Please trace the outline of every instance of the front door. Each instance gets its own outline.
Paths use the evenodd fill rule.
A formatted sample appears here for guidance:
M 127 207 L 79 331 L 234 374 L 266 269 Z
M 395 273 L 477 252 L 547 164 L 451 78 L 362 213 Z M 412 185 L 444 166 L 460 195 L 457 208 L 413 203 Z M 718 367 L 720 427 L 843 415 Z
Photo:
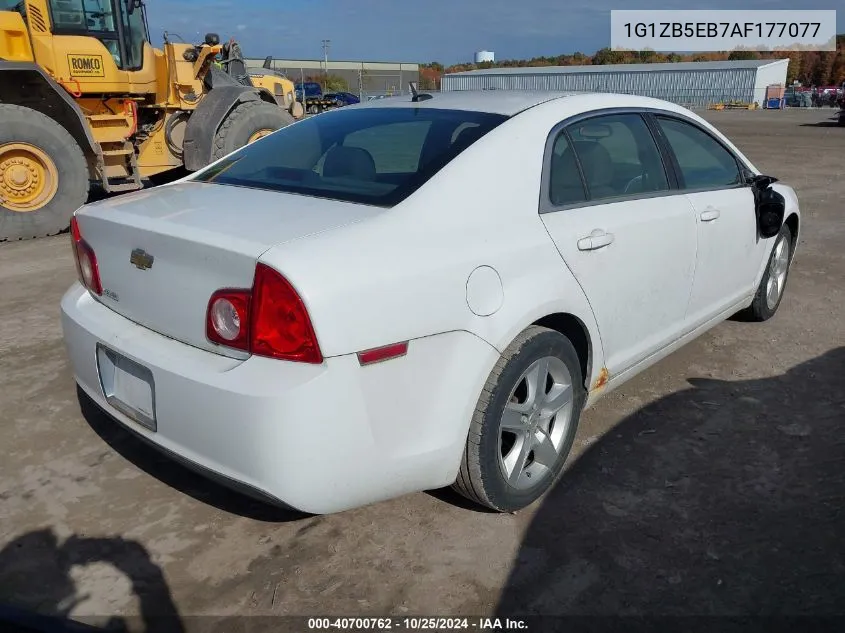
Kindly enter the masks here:
M 555 139 L 549 160 L 541 217 L 564 261 L 583 288 L 597 320 L 610 376 L 619 374 L 676 339 L 682 332 L 694 272 L 697 235 L 695 216 L 687 196 L 670 188 L 660 153 L 644 119 L 637 113 L 601 115 L 564 127 Z
M 679 186 L 687 195 L 695 210 L 698 234 L 698 253 L 694 280 L 688 311 L 689 324 L 694 327 L 720 314 L 753 292 L 753 284 L 765 253 L 765 242 L 758 240 L 752 188 L 744 184 L 740 167 L 732 153 L 710 134 L 697 126 L 673 117 L 661 115 L 655 118 L 675 156 L 679 173 Z

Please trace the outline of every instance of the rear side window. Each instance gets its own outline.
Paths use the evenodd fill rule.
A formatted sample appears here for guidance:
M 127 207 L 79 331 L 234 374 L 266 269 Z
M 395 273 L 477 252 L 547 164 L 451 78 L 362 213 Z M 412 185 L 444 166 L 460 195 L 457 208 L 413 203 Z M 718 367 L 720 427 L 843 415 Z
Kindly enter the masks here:
M 680 168 L 684 188 L 689 189 L 726 188 L 742 183 L 739 167 L 733 155 L 715 139 L 694 125 L 671 118 L 658 117 L 658 121 L 675 155 Z
M 595 117 L 572 124 L 567 130 L 584 175 L 590 200 L 596 200 L 666 191 L 670 188 L 665 169 L 656 143 L 643 118 L 637 114 L 622 114 Z
M 561 132 L 556 139 L 553 147 L 549 172 L 549 193 L 552 204 L 559 206 L 587 201 L 586 193 L 571 144 L 565 133 Z
M 237 151 L 213 167 L 196 175 L 197 181 L 273 190 L 387 207 L 397 204 L 410 195 L 471 144 L 506 120 L 506 116 L 486 113 L 428 108 L 347 108 L 328 112 L 297 122 Z

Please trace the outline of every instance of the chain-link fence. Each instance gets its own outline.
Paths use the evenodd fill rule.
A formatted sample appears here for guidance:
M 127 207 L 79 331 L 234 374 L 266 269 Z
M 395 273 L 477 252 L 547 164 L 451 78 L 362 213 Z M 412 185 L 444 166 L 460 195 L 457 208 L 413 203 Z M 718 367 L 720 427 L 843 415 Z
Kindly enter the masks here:
M 289 61 L 273 60 L 271 65 L 272 69 L 282 73 L 294 82 L 313 81 L 320 83 L 325 92 L 347 92 L 358 96 L 361 100 L 405 94 L 409 92 L 409 81 L 419 82 L 419 70 L 417 64 L 350 62 L 329 62 L 327 73 L 322 64 L 311 63 L 298 65 Z M 246 61 L 251 69 L 259 69 L 265 61 L 251 59 Z

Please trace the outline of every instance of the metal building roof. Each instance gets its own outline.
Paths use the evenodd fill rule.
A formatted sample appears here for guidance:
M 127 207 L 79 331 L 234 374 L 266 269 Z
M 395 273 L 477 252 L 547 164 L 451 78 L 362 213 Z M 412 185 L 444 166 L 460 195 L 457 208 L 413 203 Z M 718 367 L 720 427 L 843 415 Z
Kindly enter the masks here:
M 589 73 L 614 73 L 683 71 L 728 70 L 750 70 L 780 63 L 788 63 L 788 58 L 770 60 L 732 60 L 726 61 L 662 63 L 628 64 L 592 65 L 576 66 L 549 66 L 496 68 L 473 70 L 451 73 L 445 76 L 462 75 L 495 75 L 518 74 L 566 74 Z

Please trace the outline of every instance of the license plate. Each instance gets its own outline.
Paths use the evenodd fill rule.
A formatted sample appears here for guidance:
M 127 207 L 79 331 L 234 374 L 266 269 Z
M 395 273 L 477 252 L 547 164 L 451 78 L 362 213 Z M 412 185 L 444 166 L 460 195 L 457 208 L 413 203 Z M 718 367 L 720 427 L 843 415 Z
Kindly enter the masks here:
M 101 385 L 107 402 L 116 409 L 142 426 L 152 431 L 158 430 L 155 415 L 155 393 L 153 376 L 149 369 L 103 346 L 97 345 L 97 359 Z

